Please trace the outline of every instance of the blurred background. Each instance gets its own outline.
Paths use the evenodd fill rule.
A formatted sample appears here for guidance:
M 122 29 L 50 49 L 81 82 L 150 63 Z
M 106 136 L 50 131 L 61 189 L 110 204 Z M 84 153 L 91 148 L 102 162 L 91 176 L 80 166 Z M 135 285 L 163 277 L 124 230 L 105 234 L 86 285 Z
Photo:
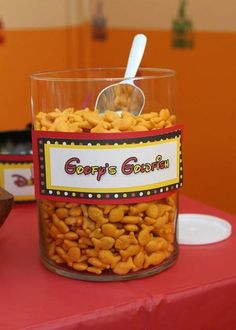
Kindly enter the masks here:
M 184 156 L 185 178 L 183 193 L 216 207 L 232 213 L 236 213 L 235 191 L 236 179 L 236 135 L 235 131 L 236 117 L 236 0 L 230 0 L 150 0 L 4 0 L 0 1 L 0 130 L 21 129 L 31 122 L 29 75 L 34 72 L 81 67 L 96 67 L 125 66 L 131 42 L 136 33 L 146 33 L 148 40 L 142 66 L 171 68 L 177 71 L 176 106 L 178 122 L 184 124 Z

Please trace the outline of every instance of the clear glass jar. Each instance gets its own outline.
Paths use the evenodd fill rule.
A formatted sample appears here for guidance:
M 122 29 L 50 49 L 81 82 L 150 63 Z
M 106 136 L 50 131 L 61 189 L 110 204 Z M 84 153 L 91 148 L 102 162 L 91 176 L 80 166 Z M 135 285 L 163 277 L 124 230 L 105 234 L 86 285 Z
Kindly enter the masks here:
M 83 69 L 67 71 L 33 74 L 31 78 L 33 122 L 34 126 L 33 138 L 36 196 L 38 201 L 40 236 L 40 254 L 42 262 L 49 270 L 61 275 L 82 280 L 101 281 L 115 281 L 146 277 L 164 270 L 175 263 L 178 252 L 178 246 L 176 242 L 176 224 L 178 212 L 178 189 L 181 185 L 182 171 L 179 156 L 166 153 L 165 148 L 169 141 L 175 144 L 176 120 L 174 109 L 174 88 L 175 72 L 168 69 L 141 68 L 136 78 L 132 78 L 134 84 L 142 90 L 145 96 L 145 107 L 139 115 L 126 108 L 117 113 L 109 109 L 103 113 L 98 113 L 94 110 L 96 98 L 102 89 L 110 85 L 123 81 L 125 68 L 113 68 L 111 69 Z M 174 163 L 175 173 L 171 178 L 168 173 Z M 150 157 L 148 150 L 156 156 L 153 162 L 148 161 Z M 140 156 L 134 157 L 133 152 Z

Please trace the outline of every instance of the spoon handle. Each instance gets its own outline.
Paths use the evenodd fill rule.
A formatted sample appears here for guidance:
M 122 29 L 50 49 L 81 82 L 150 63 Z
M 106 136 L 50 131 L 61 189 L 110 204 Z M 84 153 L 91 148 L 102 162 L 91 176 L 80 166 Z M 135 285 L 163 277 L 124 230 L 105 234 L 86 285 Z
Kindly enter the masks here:
M 145 35 L 141 34 L 137 34 L 134 38 L 133 41 L 129 55 L 127 66 L 124 77 L 126 78 L 130 78 L 135 77 L 140 64 L 142 59 L 146 44 L 147 39 Z

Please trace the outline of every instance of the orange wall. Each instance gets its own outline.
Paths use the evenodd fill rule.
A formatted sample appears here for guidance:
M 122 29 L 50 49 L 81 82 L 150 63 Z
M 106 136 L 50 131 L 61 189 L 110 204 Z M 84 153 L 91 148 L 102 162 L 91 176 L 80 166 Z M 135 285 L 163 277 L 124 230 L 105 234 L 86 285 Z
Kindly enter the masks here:
M 22 128 L 31 121 L 30 96 L 30 74 L 36 72 L 54 70 L 62 70 L 68 67 L 78 66 L 78 63 L 83 64 L 83 55 L 80 61 L 78 54 L 80 50 L 86 48 L 82 46 L 84 41 L 83 27 L 79 28 L 66 28 L 23 30 L 10 30 L 5 32 L 5 43 L 0 46 L 0 115 L 0 130 Z
M 236 205 L 234 201 L 234 184 L 236 180 L 235 161 L 236 163 L 236 136 L 235 132 L 236 113 L 235 109 L 236 99 L 235 87 L 236 67 L 236 33 L 195 32 L 195 48 L 191 50 L 178 50 L 170 48 L 171 34 L 167 31 L 144 30 L 148 38 L 148 42 L 142 66 L 169 67 L 177 70 L 177 112 L 179 121 L 185 125 L 184 138 L 185 185 L 183 191 L 189 195 L 215 206 L 236 214 Z M 79 28 L 8 31 L 6 37 L 6 44 L 0 46 L 0 88 L 1 110 L 0 129 L 19 128 L 24 127 L 31 119 L 30 106 L 29 73 L 37 71 L 51 70 L 79 66 L 119 66 L 126 65 L 130 44 L 135 33 L 140 31 L 135 30 L 109 29 L 108 39 L 104 41 L 91 41 L 89 28 L 85 26 Z

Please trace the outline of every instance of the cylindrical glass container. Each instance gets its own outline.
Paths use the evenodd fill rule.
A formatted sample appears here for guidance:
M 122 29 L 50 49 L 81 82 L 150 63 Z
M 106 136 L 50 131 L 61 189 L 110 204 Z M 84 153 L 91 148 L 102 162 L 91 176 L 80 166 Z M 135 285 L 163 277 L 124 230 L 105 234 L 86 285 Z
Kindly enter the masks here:
M 176 117 L 174 109 L 174 86 L 175 72 L 167 69 L 140 68 L 137 77 L 126 79 L 127 85 L 119 85 L 113 102 L 119 101 L 119 112 L 109 108 L 100 113 L 95 107 L 97 95 L 106 87 L 123 81 L 125 68 L 85 69 L 34 74 L 31 77 L 32 92 L 34 168 L 36 197 L 38 202 L 40 237 L 40 254 L 42 263 L 50 270 L 61 275 L 82 280 L 101 281 L 125 280 L 150 276 L 163 270 L 175 263 L 178 252 L 176 240 L 176 224 L 178 212 L 178 189 L 182 184 L 181 127 L 176 124 Z M 144 92 L 145 104 L 141 114 L 132 103 L 134 88 L 129 87 L 132 82 Z

